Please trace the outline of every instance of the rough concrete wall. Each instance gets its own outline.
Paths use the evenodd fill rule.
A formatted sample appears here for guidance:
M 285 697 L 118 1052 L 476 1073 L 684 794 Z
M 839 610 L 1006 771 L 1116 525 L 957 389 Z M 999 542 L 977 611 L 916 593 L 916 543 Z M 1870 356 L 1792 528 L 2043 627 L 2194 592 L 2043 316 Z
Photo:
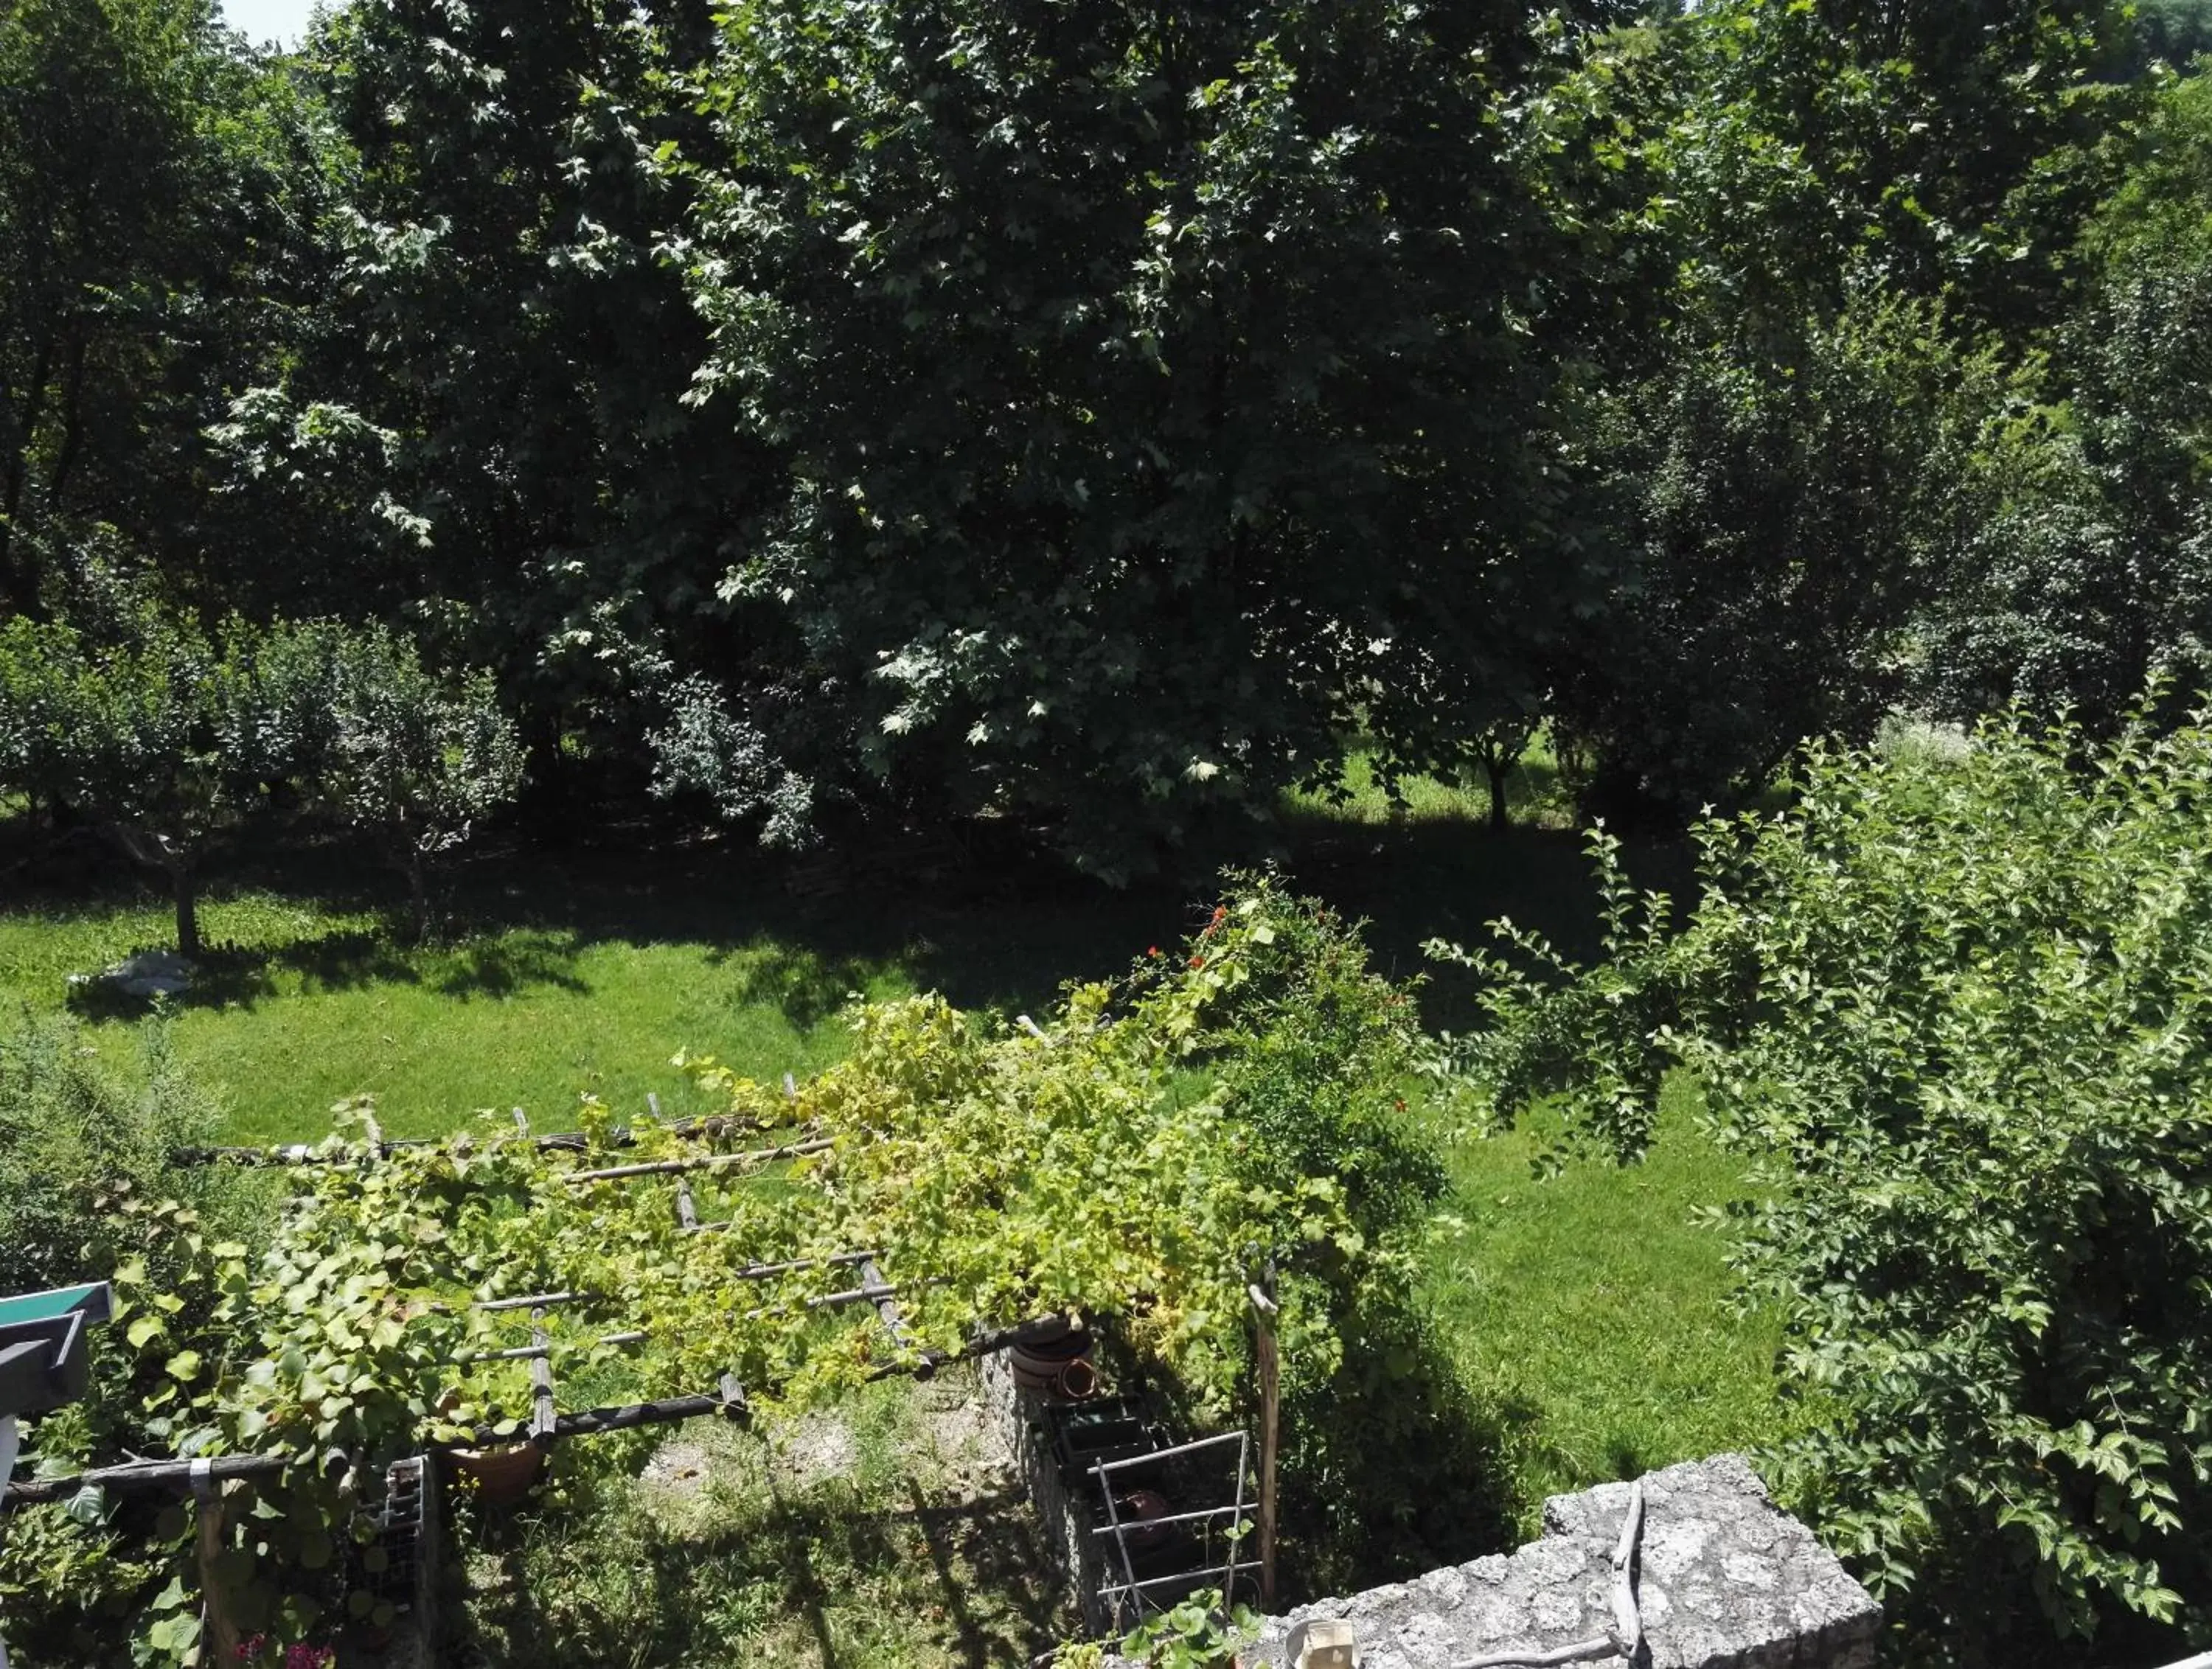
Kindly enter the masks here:
M 1091 1533 L 1097 1518 L 1085 1502 L 1072 1496 L 1061 1478 L 1052 1448 L 1042 1397 L 1017 1385 L 1004 1356 L 987 1356 L 981 1360 L 984 1405 L 1042 1521 L 1048 1556 L 1082 1611 L 1086 1631 L 1096 1636 L 1110 1626 L 1096 1596 L 1105 1581 L 1103 1542 Z
M 1637 1590 L 1650 1648 L 1648 1669 L 1870 1669 L 1880 1608 L 1800 1522 L 1777 1508 L 1742 1457 L 1726 1454 L 1649 1474 Z M 1244 1662 L 1276 1669 L 1285 1663 L 1284 1639 L 1292 1623 L 1315 1617 L 1343 1617 L 1357 1625 L 1364 1669 L 1442 1669 L 1467 1659 L 1511 1650 L 1544 1652 L 1606 1634 L 1612 1620 L 1610 1554 L 1621 1530 L 1631 1486 L 1619 1483 L 1547 1502 L 1544 1539 L 1522 1548 L 1341 1599 L 1328 1599 L 1270 1621 Z M 1624 1669 L 1617 1655 L 1599 1660 L 1598 1669 Z

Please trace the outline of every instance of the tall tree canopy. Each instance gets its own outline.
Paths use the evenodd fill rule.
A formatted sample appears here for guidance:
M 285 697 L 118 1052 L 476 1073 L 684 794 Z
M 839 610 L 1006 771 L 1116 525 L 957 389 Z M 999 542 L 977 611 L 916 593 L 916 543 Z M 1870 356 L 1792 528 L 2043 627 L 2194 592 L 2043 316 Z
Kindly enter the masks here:
M 1393 765 L 1460 763 L 1480 728 L 1533 689 L 1535 651 L 1588 583 L 1553 402 L 1575 348 L 1543 331 L 1567 264 L 1555 227 L 1513 164 L 1507 122 L 1535 46 L 1518 6 L 1344 3 L 1235 8 L 774 0 L 726 14 L 716 55 L 697 82 L 715 118 L 686 257 L 693 294 L 714 330 L 699 391 L 784 465 L 725 583 L 729 596 L 779 622 L 791 646 L 770 714 L 800 703 L 842 707 L 849 721 L 785 737 L 813 770 L 963 808 L 1065 813 L 1064 844 L 1101 870 L 1125 869 L 1213 804 L 1265 804 L 1279 785 L 1330 769 L 1341 731 L 1364 723 Z
M 245 379 L 283 338 L 278 316 L 312 300 L 319 187 L 313 114 L 281 72 L 258 62 L 219 26 L 212 0 L 25 0 L 0 12 L 0 607 L 40 616 L 56 603 L 85 523 L 107 524 L 167 568 L 184 573 L 204 564 L 210 543 L 210 461 L 202 430 L 221 410 L 227 385 Z

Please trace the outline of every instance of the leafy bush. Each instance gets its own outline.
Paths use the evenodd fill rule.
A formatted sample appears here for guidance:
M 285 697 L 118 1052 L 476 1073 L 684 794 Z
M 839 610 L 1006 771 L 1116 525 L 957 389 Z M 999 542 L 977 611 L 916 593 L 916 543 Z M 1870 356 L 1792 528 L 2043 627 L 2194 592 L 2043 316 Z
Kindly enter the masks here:
M 490 673 L 479 671 L 456 680 L 443 678 L 424 666 L 414 641 L 379 626 L 356 632 L 324 624 L 291 629 L 292 640 L 320 643 L 331 677 L 317 696 L 330 729 L 326 750 L 308 768 L 310 783 L 344 823 L 374 837 L 410 886 L 411 932 L 420 940 L 430 929 L 430 865 L 466 842 L 477 822 L 514 798 L 522 781 L 523 750 L 517 727 L 497 704 Z
M 122 1194 L 182 1196 L 193 1206 L 228 1217 L 243 1211 L 233 1179 L 210 1172 L 171 1172 L 167 1161 L 172 1150 L 208 1141 L 217 1115 L 214 1103 L 185 1077 L 174 1055 L 165 1024 L 156 1020 L 138 1033 L 143 1087 L 118 1071 L 79 1029 L 20 1011 L 14 1017 L 0 1016 L 0 1248 L 4 1248 L 9 1290 L 108 1278 L 125 1258 L 143 1253 L 143 1241 L 113 1210 Z
M 1127 1636 L 1121 1648 L 1126 1656 L 1149 1669 L 1234 1669 L 1238 1642 L 1255 1630 L 1256 1618 L 1243 1607 L 1227 1610 L 1220 1590 L 1191 1595 L 1146 1623 Z
M 1788 1316 L 1785 1372 L 1820 1416 L 1771 1463 L 1771 1476 L 1889 1605 L 1906 1661 L 2075 1661 L 2095 1631 L 2153 1662 L 2174 1636 L 2212 1640 L 2212 1435 L 2204 1409 L 2203 1341 L 2212 1335 L 2212 732 L 2199 722 L 2161 737 L 2140 721 L 2103 746 L 2069 726 L 1985 725 L 1961 756 L 1817 750 L 1806 756 L 1789 811 L 1705 825 L 1705 894 L 1681 935 L 1668 938 L 1659 910 L 1633 920 L 1608 841 L 1595 842 L 1616 926 L 1604 967 L 1502 976 L 1492 987 L 1493 1031 L 1468 1045 L 1465 1061 L 1506 1116 L 1533 1095 L 1562 1090 L 1583 1132 L 1624 1151 L 1647 1137 L 1650 1093 L 1670 1064 L 1698 1074 L 1719 1132 L 1757 1156 L 1759 1187 L 1737 1217 L 1741 1272 Z M 1499 962 L 1445 950 L 1502 975 Z

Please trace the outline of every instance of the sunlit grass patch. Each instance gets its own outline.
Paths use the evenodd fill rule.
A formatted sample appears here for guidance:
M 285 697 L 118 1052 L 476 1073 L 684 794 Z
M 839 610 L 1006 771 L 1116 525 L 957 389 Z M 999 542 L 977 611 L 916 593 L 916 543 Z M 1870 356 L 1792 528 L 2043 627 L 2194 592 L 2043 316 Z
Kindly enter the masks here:
M 1775 1441 L 1789 1429 L 1790 1411 L 1778 1399 L 1773 1364 L 1781 1338 L 1778 1316 L 1736 1308 L 1723 1233 L 1692 1220 L 1694 1212 L 1747 1192 L 1741 1168 L 1696 1127 L 1693 1084 L 1670 1081 L 1658 1140 L 1643 1162 L 1623 1168 L 1601 1161 L 1573 1163 L 1546 1180 L 1532 1176 L 1530 1162 L 1556 1134 L 1540 1115 L 1517 1132 L 1458 1146 L 1449 1162 L 1466 1234 L 1437 1247 L 1428 1271 L 1428 1291 L 1476 1401 L 1494 1415 L 1504 1434 L 1526 1534 L 1535 1534 L 1542 1497 L 1686 1460 Z

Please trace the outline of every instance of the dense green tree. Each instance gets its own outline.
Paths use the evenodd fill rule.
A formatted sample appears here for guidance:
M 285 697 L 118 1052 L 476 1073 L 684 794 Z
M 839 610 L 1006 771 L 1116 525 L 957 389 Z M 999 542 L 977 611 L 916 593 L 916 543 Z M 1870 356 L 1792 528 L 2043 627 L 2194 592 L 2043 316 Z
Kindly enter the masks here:
M 2136 0 L 2135 51 L 2129 67 L 2139 73 L 2154 62 L 2162 62 L 2181 70 L 2191 70 L 2198 55 L 2212 50 L 2212 7 L 2203 0 Z
M 1954 349 L 1942 311 L 1875 289 L 1855 297 L 1831 326 L 1808 328 L 1784 363 L 1715 345 L 1618 396 L 1598 437 L 1612 475 L 1615 527 L 1634 577 L 1626 605 L 1599 616 L 1561 659 L 1553 701 L 1561 724 L 1588 744 L 1596 763 L 1584 794 L 1589 810 L 1614 819 L 1656 816 L 1680 826 L 1707 803 L 1725 804 L 1759 791 L 1804 738 L 1838 732 L 1863 737 L 1908 687 L 1924 611 L 1951 582 L 1954 555 L 1975 537 L 1985 503 L 1967 488 L 1978 468 L 1984 416 L 2007 393 L 2007 373 L 1993 356 Z
M 680 216 L 685 188 L 652 159 L 696 123 L 664 81 L 703 35 L 705 6 L 604 0 L 550 9 L 524 0 L 356 0 L 310 39 L 304 59 L 348 150 L 348 176 L 333 230 L 338 281 L 316 331 L 282 379 L 246 393 L 225 430 L 242 496 L 296 530 L 327 529 L 347 561 L 330 570 L 273 564 L 264 580 L 275 607 L 402 622 L 441 656 L 490 666 L 526 716 L 541 768 L 551 767 L 562 734 L 611 721 L 636 729 L 626 703 L 695 637 L 717 634 L 719 554 L 752 477 L 726 425 L 710 434 L 680 401 L 705 350 L 705 332 L 655 245 Z
M 1758 791 L 1799 740 L 1837 730 L 1863 737 L 1929 657 L 1928 616 L 1976 566 L 1968 548 L 2005 502 L 1983 454 L 2011 407 L 2036 398 L 2033 343 L 2064 321 L 2090 264 L 2076 251 L 2079 222 L 2116 175 L 2142 93 L 2099 81 L 2123 41 L 2124 19 L 2091 0 L 1995 0 L 1965 7 L 1728 0 L 1601 40 L 1547 101 L 1559 132 L 1547 164 L 1562 203 L 1587 205 L 1623 252 L 1613 280 L 1652 287 L 1602 343 L 1607 373 L 1577 430 L 1590 447 L 1624 582 L 1611 607 L 1587 616 L 1559 662 L 1553 694 L 1559 717 L 1593 762 L 1590 809 L 1678 822 L 1704 804 Z
M 2212 685 L 2212 395 L 2205 368 L 2212 363 L 2212 87 L 2194 77 L 2166 86 L 2139 137 L 2129 172 L 2081 240 L 2087 274 L 2070 315 L 2051 332 L 2011 406 L 1992 416 L 1975 470 L 1960 484 L 1971 525 L 1923 627 L 1926 652 L 1916 682 L 1925 705 L 1967 719 L 2020 700 L 2046 712 L 2063 704 L 2099 732 L 2118 726 L 2148 677 L 2162 672 L 2191 689 Z
M 211 566 L 210 460 L 201 431 L 283 337 L 276 320 L 312 294 L 318 174 L 313 114 L 281 73 L 255 59 L 219 26 L 212 0 L 27 0 L 0 11 L 0 604 L 26 614 L 45 613 L 92 523 L 119 529 L 123 544 L 177 577 Z
M 730 13 L 701 88 L 717 124 L 685 260 L 714 337 L 700 391 L 727 403 L 746 434 L 787 459 L 778 494 L 727 575 L 730 595 L 781 617 L 815 701 L 848 709 L 852 724 L 769 737 L 813 776 L 948 807 L 1057 817 L 1066 849 L 1107 873 L 1139 865 L 1212 805 L 1265 807 L 1278 785 L 1328 769 L 1355 719 L 1379 739 L 1385 768 L 1471 762 L 1474 736 L 1533 689 L 1533 652 L 1587 584 L 1571 535 L 1571 467 L 1549 411 L 1571 347 L 1543 330 L 1564 269 L 1561 238 L 1513 163 L 1504 126 L 1536 47 L 1517 6 L 1334 3 L 1294 9 L 778 1 Z

